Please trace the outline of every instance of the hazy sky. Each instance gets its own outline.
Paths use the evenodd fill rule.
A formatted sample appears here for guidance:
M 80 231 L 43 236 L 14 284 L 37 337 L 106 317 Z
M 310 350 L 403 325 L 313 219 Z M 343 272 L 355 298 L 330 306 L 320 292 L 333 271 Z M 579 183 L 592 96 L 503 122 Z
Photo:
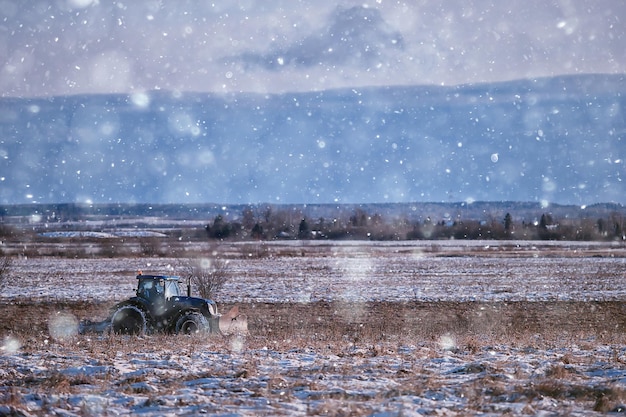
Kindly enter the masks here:
M 179 1 L 140 0 L 115 1 L 103 0 L 66 0 L 48 1 L 0 0 L 0 95 L 24 97 L 99 92 L 128 92 L 158 89 L 187 91 L 266 92 L 302 91 L 369 85 L 409 84 L 460 84 L 575 73 L 626 73 L 626 2 L 622 0 L 535 0 L 513 1 L 486 0 L 406 1 L 251 0 Z

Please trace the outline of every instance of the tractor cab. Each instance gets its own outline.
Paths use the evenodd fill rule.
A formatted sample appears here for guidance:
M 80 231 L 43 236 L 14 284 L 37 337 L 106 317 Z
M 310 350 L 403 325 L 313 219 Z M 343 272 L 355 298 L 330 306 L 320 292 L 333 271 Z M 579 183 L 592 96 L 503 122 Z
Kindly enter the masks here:
M 138 297 L 151 301 L 162 299 L 166 299 L 167 300 L 171 298 L 180 296 L 180 290 L 178 285 L 179 281 L 179 277 L 173 276 L 166 276 L 146 275 L 140 274 L 137 275 L 138 285 L 136 292 Z

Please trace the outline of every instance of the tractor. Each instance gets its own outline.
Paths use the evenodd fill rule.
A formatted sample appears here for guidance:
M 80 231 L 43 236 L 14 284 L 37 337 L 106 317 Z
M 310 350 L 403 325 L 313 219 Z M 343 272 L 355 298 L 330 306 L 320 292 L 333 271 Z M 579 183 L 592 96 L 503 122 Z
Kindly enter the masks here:
M 217 307 L 214 301 L 191 296 L 191 285 L 187 284 L 187 295 L 182 295 L 179 286 L 180 278 L 175 276 L 155 275 L 145 275 L 140 272 L 137 276 L 138 283 L 135 296 L 129 299 L 116 304 L 111 310 L 109 318 L 101 322 L 82 321 L 79 327 L 80 333 L 110 331 L 120 334 L 149 334 L 159 332 L 182 334 L 189 334 L 203 332 L 218 334 L 222 333 L 247 332 L 247 320 L 239 314 L 237 306 L 223 316 L 217 312 Z

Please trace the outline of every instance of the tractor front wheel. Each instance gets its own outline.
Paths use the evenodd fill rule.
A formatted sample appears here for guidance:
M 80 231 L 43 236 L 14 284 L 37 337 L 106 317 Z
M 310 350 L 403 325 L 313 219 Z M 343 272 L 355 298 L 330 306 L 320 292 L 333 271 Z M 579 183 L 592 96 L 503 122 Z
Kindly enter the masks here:
M 112 331 L 117 334 L 142 334 L 146 333 L 147 325 L 145 314 L 140 308 L 132 305 L 125 305 L 116 310 L 112 317 L 111 324 Z
M 209 332 L 209 324 L 207 320 L 201 313 L 195 312 L 190 312 L 184 314 L 177 320 L 175 328 L 176 333 L 181 334 L 193 334 L 201 332 Z

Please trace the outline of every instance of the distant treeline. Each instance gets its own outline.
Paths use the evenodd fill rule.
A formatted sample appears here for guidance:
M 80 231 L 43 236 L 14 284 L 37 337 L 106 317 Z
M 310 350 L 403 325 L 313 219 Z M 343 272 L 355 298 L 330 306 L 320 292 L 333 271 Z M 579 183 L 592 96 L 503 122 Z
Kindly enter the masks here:
M 499 202 L 477 201 L 472 203 L 460 202 L 439 202 L 338 204 L 274 204 L 266 203 L 244 204 L 222 204 L 216 203 L 194 204 L 165 204 L 131 203 L 94 204 L 80 203 L 28 204 L 0 204 L 0 219 L 41 217 L 53 221 L 77 221 L 96 218 L 103 219 L 143 217 L 155 217 L 174 220 L 193 220 L 212 219 L 220 214 L 232 221 L 240 218 L 246 210 L 261 212 L 267 211 L 300 213 L 309 218 L 332 218 L 344 216 L 358 210 L 368 213 L 376 213 L 387 218 L 404 217 L 411 221 L 418 220 L 458 217 L 467 220 L 484 220 L 490 217 L 502 217 L 508 212 L 515 218 L 527 221 L 539 220 L 542 214 L 546 213 L 559 218 L 602 218 L 614 213 L 626 215 L 626 206 L 614 203 L 601 203 L 585 206 L 553 204 L 546 206 L 538 202 L 521 202 L 509 201 Z
M 472 203 L 400 203 L 396 204 L 288 205 L 257 204 L 251 205 L 222 205 L 216 204 L 184 205 L 116 204 L 107 205 L 55 204 L 0 206 L 0 225 L 7 231 L 7 227 L 27 224 L 35 229 L 41 224 L 46 224 L 46 230 L 90 227 L 90 220 L 96 220 L 101 230 L 108 229 L 107 222 L 126 219 L 128 223 L 137 222 L 138 227 L 151 227 L 141 221 L 147 217 L 159 219 L 161 229 L 170 220 L 197 220 L 205 227 L 185 234 L 196 239 L 230 239 L 234 240 L 299 239 L 413 240 L 418 239 L 512 239 L 537 240 L 626 240 L 625 222 L 626 207 L 616 204 L 599 204 L 587 207 L 556 205 L 545 207 L 537 203 L 495 202 Z M 179 224 L 171 228 L 182 228 Z
M 584 218 L 572 219 L 568 218 L 558 219 L 547 213 L 540 214 L 538 221 L 529 222 L 516 220 L 509 212 L 501 218 L 492 218 L 488 220 L 476 220 L 450 219 L 436 220 L 429 218 L 422 221 L 410 221 L 405 218 L 386 219 L 383 215 L 369 213 L 357 208 L 349 217 L 328 219 L 322 218 L 312 219 L 305 216 L 295 217 L 289 212 L 279 212 L 266 211 L 260 219 L 251 211 L 245 211 L 241 221 L 226 221 L 222 216 L 218 216 L 204 228 L 209 239 L 287 239 L 370 240 L 387 241 L 391 240 L 484 239 L 555 240 L 578 241 L 609 240 L 626 240 L 625 222 L 626 216 L 614 212 L 605 218 L 592 219 Z

